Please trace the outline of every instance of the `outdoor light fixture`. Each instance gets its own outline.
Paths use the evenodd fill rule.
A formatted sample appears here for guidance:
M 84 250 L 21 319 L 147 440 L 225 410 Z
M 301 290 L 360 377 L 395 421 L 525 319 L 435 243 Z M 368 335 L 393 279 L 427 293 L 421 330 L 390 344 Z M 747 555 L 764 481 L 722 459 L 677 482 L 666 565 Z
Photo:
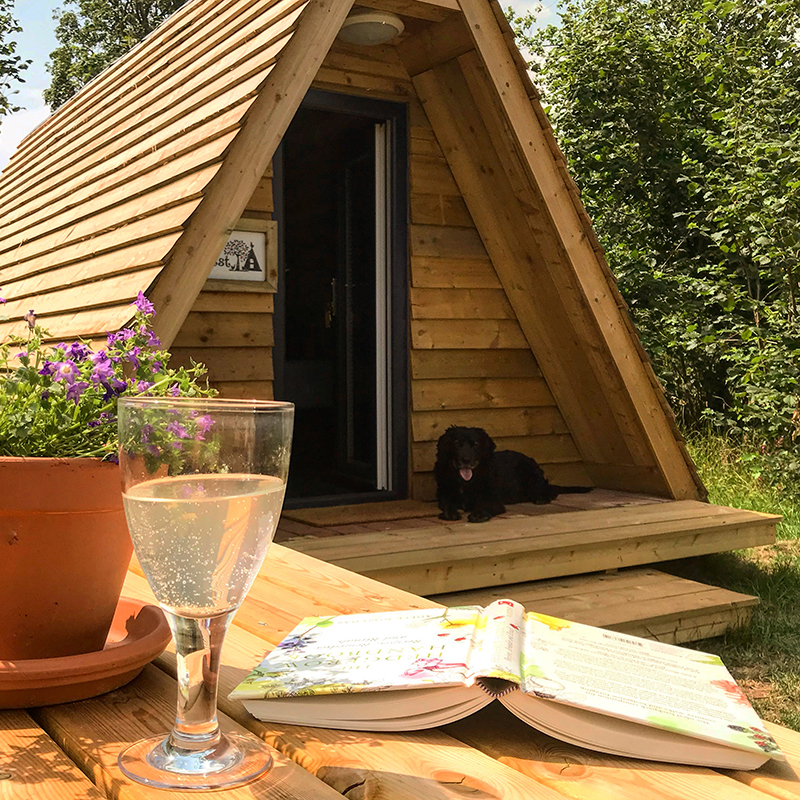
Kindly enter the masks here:
M 346 18 L 339 33 L 338 37 L 347 43 L 359 45 L 378 45 L 386 43 L 400 35 L 404 29 L 404 25 L 401 19 L 396 15 L 388 12 L 364 9 L 353 12 Z

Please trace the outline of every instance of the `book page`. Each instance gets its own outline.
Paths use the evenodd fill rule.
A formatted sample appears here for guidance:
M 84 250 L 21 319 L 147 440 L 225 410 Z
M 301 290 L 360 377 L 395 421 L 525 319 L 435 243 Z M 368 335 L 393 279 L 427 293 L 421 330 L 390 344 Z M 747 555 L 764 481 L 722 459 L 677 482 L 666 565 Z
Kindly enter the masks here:
M 303 620 L 229 696 L 234 699 L 253 699 L 418 688 L 428 685 L 466 685 L 470 683 L 467 666 L 482 609 L 478 606 L 441 608 L 330 617 L 311 617 Z
M 521 640 L 524 634 L 524 607 L 513 600 L 503 599 L 494 602 L 485 608 L 478 622 L 474 647 L 469 661 L 470 673 L 475 676 L 494 678 L 520 683 L 522 679 L 521 668 Z
M 538 697 L 679 733 L 781 758 L 780 751 L 728 671 L 717 656 L 570 622 L 531 612 L 526 615 L 525 649 L 523 655 L 523 691 Z

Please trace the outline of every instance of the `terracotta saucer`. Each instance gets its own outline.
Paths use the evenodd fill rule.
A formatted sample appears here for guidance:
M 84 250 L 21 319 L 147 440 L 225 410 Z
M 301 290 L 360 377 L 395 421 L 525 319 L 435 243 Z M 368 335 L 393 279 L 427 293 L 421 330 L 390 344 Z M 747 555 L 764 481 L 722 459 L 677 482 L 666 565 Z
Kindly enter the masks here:
M 96 652 L 56 658 L 9 661 L 0 660 L 0 709 L 33 707 L 77 701 L 108 692 L 127 683 L 137 676 L 144 666 L 164 650 L 171 638 L 170 629 L 162 612 L 158 607 L 125 597 L 119 601 L 104 649 Z

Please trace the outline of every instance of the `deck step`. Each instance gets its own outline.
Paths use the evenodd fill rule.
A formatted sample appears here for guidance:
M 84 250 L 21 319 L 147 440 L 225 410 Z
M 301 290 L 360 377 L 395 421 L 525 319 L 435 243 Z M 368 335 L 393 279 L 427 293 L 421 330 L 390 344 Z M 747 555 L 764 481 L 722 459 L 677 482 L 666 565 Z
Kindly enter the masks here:
M 673 644 L 679 644 L 720 635 L 749 621 L 754 606 L 759 604 L 758 598 L 679 577 L 650 568 L 632 568 L 612 573 L 601 573 L 429 596 L 431 600 L 448 606 L 465 605 L 487 605 L 497 599 L 510 598 L 524 605 L 526 609 L 594 626 Z
M 779 516 L 712 505 L 695 501 L 678 501 L 528 517 L 497 518 L 486 523 L 440 523 L 424 527 L 324 537 L 303 537 L 285 542 L 288 547 L 397 587 L 424 596 L 644 565 L 658 562 L 773 543 Z

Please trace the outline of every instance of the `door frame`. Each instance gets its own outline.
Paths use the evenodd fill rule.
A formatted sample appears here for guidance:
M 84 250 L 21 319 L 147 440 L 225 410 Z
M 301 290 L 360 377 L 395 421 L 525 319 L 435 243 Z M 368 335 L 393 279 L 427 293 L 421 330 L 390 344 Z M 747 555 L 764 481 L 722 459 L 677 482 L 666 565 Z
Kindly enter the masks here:
M 390 214 L 388 227 L 391 233 L 387 262 L 390 321 L 388 328 L 391 375 L 389 392 L 391 429 L 390 433 L 392 489 L 348 494 L 286 499 L 285 508 L 298 508 L 339 505 L 405 498 L 408 494 L 409 458 L 409 361 L 408 332 L 409 278 L 408 234 L 409 226 L 409 166 L 406 104 L 311 89 L 304 98 L 301 107 L 343 113 L 388 123 L 390 129 L 389 202 Z M 285 333 L 285 295 L 281 290 L 285 277 L 284 222 L 285 218 L 283 199 L 284 180 L 283 157 L 284 150 L 282 141 L 276 150 L 273 162 L 274 219 L 278 222 L 278 290 L 274 298 L 274 312 L 273 383 L 275 396 L 280 397 L 284 389 Z

